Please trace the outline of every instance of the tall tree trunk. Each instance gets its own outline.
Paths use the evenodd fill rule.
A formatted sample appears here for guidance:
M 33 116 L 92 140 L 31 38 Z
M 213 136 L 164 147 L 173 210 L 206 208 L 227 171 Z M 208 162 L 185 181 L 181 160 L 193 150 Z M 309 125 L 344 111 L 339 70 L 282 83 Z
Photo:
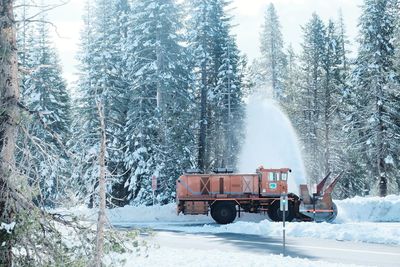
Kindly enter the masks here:
M 325 141 L 325 145 L 324 152 L 325 152 L 324 159 L 324 172 L 328 174 L 331 170 L 330 165 L 330 130 L 332 122 L 330 120 L 331 104 L 330 77 L 330 73 L 328 70 L 326 73 L 325 98 L 325 103 L 324 118 L 325 122 L 324 123 Z M 329 50 L 328 53 L 329 55 Z
M 207 80 L 207 57 L 203 57 L 201 65 L 201 76 L 200 109 L 200 126 L 199 133 L 198 156 L 198 160 L 197 165 L 200 170 L 205 171 L 206 161 L 207 132 L 207 128 L 209 128 L 207 117 L 207 95 L 208 91 Z M 207 49 L 207 39 L 206 34 L 204 31 L 201 37 L 201 41 L 202 49 Z M 202 15 L 202 21 L 205 22 L 207 21 L 206 16 L 206 11 L 203 6 Z
M 17 133 L 18 106 L 19 94 L 18 78 L 17 59 L 16 34 L 13 10 L 13 0 L 2 0 L 0 3 L 0 100 L 0 194 L 0 222 L 7 224 L 13 222 L 15 211 L 15 202 L 11 196 L 9 187 L 13 181 L 15 140 Z M 0 230 L 0 240 L 5 240 L 6 244 L 0 247 L 0 261 L 3 266 L 7 267 L 12 266 L 12 243 L 8 235 L 4 230 Z
M 157 78 L 157 88 L 156 95 L 157 107 L 161 113 L 162 115 L 164 112 L 164 108 L 163 106 L 164 102 L 163 98 L 164 94 L 163 89 L 161 85 L 161 73 L 163 62 L 162 58 L 161 37 L 161 28 L 157 26 L 156 37 L 156 58 Z
M 96 245 L 95 266 L 100 267 L 102 266 L 103 251 L 104 243 L 104 228 L 106 220 L 105 210 L 106 206 L 106 172 L 105 162 L 106 146 L 106 131 L 104 113 L 104 107 L 102 101 L 97 103 L 98 112 L 100 123 L 100 132 L 101 134 L 99 158 L 99 166 L 100 170 L 99 179 L 99 211 L 98 216 Z
M 377 90 L 377 95 L 375 105 L 377 113 L 377 123 L 376 127 L 377 127 L 376 131 L 377 151 L 377 163 L 376 161 L 377 166 L 379 185 L 379 193 L 380 197 L 385 197 L 387 194 L 387 178 L 385 157 L 386 155 L 386 149 L 384 141 L 385 128 L 383 124 L 383 120 L 382 116 L 383 112 L 383 89 L 381 85 L 376 86 Z
M 198 150 L 198 168 L 201 170 L 205 171 L 206 146 L 206 140 L 207 126 L 208 128 L 207 121 L 207 76 L 206 63 L 204 62 L 202 63 L 201 78 L 202 81 L 201 86 L 201 101 L 200 106 L 201 110 L 200 119 L 199 145 Z

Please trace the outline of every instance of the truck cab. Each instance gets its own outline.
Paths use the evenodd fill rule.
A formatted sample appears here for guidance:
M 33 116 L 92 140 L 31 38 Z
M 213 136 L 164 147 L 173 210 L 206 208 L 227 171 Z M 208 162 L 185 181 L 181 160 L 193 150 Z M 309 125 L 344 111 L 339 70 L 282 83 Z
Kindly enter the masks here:
M 287 194 L 288 188 L 287 182 L 291 171 L 289 168 L 273 169 L 265 169 L 261 167 L 256 170 L 260 178 L 260 195 L 266 197 L 280 196 L 282 194 Z

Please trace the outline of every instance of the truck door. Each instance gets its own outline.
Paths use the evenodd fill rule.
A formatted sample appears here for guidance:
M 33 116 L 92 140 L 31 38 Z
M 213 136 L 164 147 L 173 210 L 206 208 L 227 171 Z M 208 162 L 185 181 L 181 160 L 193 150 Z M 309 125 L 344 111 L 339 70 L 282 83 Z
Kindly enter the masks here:
M 288 174 L 287 172 L 275 171 L 268 171 L 265 178 L 263 177 L 264 178 L 262 182 L 262 190 L 261 194 L 265 196 L 278 196 L 282 194 L 283 193 L 287 193 L 287 182 Z
M 277 193 L 279 177 L 279 173 L 275 172 L 268 172 L 267 190 L 267 192 L 272 194 Z

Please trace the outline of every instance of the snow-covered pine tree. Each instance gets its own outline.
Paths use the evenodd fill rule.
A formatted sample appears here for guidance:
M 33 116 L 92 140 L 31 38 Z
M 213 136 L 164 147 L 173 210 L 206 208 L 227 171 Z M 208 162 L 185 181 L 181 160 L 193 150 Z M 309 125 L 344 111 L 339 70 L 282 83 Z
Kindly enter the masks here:
M 261 35 L 261 45 L 262 65 L 265 69 L 266 77 L 266 81 L 269 86 L 271 86 L 273 98 L 277 99 L 281 98 L 284 90 L 283 85 L 284 85 L 284 81 L 286 62 L 286 56 L 284 52 L 284 47 L 283 40 L 280 28 L 279 18 L 276 12 L 275 6 L 271 3 L 268 7 L 265 13 L 263 28 Z M 267 90 L 266 88 L 263 90 Z
M 348 77 L 349 74 L 350 64 L 348 57 L 349 52 L 348 48 L 347 48 L 350 42 L 349 43 L 348 37 L 346 34 L 346 29 L 343 15 L 342 10 L 339 10 L 338 19 L 335 24 L 337 32 L 336 33 L 339 42 L 338 45 L 338 51 L 339 55 L 337 56 L 341 56 L 342 68 L 341 66 L 342 71 L 343 81 L 345 82 Z
M 18 63 L 21 70 L 19 73 L 20 79 L 21 79 L 19 84 L 20 88 L 20 92 L 25 92 L 24 85 L 26 81 L 26 75 L 33 69 L 32 54 L 34 46 L 34 34 L 33 23 L 29 23 L 25 20 L 29 15 L 29 9 L 26 2 L 28 0 L 23 0 L 22 5 L 19 11 L 16 15 L 20 22 L 18 25 L 17 30 L 18 59 L 19 61 Z
M 220 120 L 213 123 L 215 128 L 213 136 L 215 144 L 213 147 L 215 150 L 215 166 L 227 167 L 232 169 L 236 168 L 237 158 L 244 132 L 243 130 L 244 110 L 243 95 L 244 87 L 242 74 L 239 68 L 247 66 L 240 66 L 241 60 L 234 38 L 228 35 L 228 39 L 224 44 L 222 58 L 222 63 L 219 70 L 217 85 L 215 92 L 215 102 L 217 106 L 215 108 L 215 119 Z
M 191 58 L 191 64 L 194 74 L 194 86 L 199 102 L 199 123 L 198 144 L 197 167 L 201 170 L 205 171 L 210 169 L 210 158 L 208 135 L 209 137 L 209 129 L 211 125 L 209 118 L 210 111 L 208 107 L 209 105 L 209 99 L 212 95 L 211 90 L 215 85 L 216 75 L 215 69 L 219 70 L 220 64 L 213 61 L 216 57 L 214 54 L 216 53 L 215 49 L 216 45 L 215 41 L 221 26 L 220 18 L 215 18 L 215 1 L 211 0 L 201 1 L 194 0 L 190 2 L 190 11 L 191 17 L 189 23 L 188 39 Z
M 340 106 L 346 86 L 345 79 L 345 63 L 343 61 L 346 57 L 345 44 L 344 46 L 345 38 L 340 32 L 331 20 L 326 27 L 322 21 L 316 14 L 313 14 L 311 21 L 304 27 L 304 38 L 302 58 L 303 67 L 301 74 L 300 90 L 293 89 L 286 91 L 291 92 L 291 99 L 296 99 L 289 109 L 289 114 L 299 132 L 301 138 L 303 142 L 303 153 L 305 157 L 305 161 L 312 183 L 318 182 L 323 176 L 329 172 L 337 172 L 343 170 L 343 150 L 346 145 L 342 134 L 343 118 Z M 289 71 L 287 75 L 291 75 Z
M 112 186 L 110 194 L 112 202 L 119 206 L 125 206 L 128 202 L 127 198 L 128 191 L 125 185 L 126 175 L 127 171 L 125 167 L 124 152 L 126 147 L 125 136 L 125 127 L 127 114 L 129 106 L 129 87 L 127 67 L 127 58 L 125 54 L 125 44 L 128 33 L 128 17 L 130 10 L 130 6 L 128 0 L 115 0 L 115 13 L 114 22 L 110 30 L 113 34 L 113 58 L 109 61 L 113 68 L 114 72 L 112 76 L 115 91 L 110 95 L 111 99 L 109 106 L 109 113 L 105 115 L 109 117 L 107 133 L 108 142 L 109 146 L 107 167 L 111 176 Z
M 184 169 L 189 168 L 193 149 L 193 137 L 191 132 L 190 121 L 192 117 L 190 110 L 191 98 L 189 94 L 189 74 L 186 60 L 187 54 L 183 45 L 181 14 L 175 0 L 147 0 L 134 2 L 128 20 L 128 33 L 125 47 L 129 80 L 130 99 L 125 132 L 126 143 L 127 147 L 125 151 L 125 166 L 129 170 L 125 184 L 129 192 L 128 198 L 136 203 L 143 203 L 150 204 L 152 200 L 151 178 L 156 175 L 158 182 L 157 200 L 163 203 L 171 201 L 175 195 L 175 180 Z
M 241 55 L 239 60 L 238 67 L 238 75 L 240 79 L 241 83 L 241 91 L 243 98 L 247 97 L 251 94 L 254 87 L 254 85 L 252 82 L 251 78 L 250 67 L 248 63 L 248 59 L 246 55 Z
M 70 137 L 71 113 L 71 106 L 69 93 L 62 75 L 58 56 L 49 36 L 49 31 L 44 17 L 42 17 L 41 22 L 37 23 L 33 32 L 29 32 L 25 37 L 28 41 L 30 53 L 25 55 L 29 50 L 23 51 L 24 55 L 21 68 L 25 68 L 27 74 L 22 77 L 23 84 L 21 98 L 22 102 L 32 111 L 40 115 L 28 122 L 28 132 L 25 132 L 23 140 L 19 140 L 21 150 L 18 150 L 18 163 L 26 172 L 30 179 L 30 184 L 38 186 L 38 199 L 47 205 L 53 205 L 63 192 L 70 174 L 69 160 L 64 150 L 64 146 Z M 46 124 L 46 128 L 39 122 L 38 117 Z M 64 145 L 60 146 L 61 141 Z M 57 135 L 56 139 L 53 135 Z
M 269 96 L 273 94 L 270 92 L 268 92 L 264 89 L 268 88 L 268 84 L 266 78 L 268 76 L 264 65 L 262 59 L 258 58 L 255 58 L 251 63 L 249 66 L 249 73 L 248 73 L 251 85 L 251 93 L 255 93 L 259 94 L 264 97 L 271 97 Z
M 366 184 L 364 179 L 366 172 L 365 163 L 359 155 L 359 144 L 357 144 L 357 134 L 352 130 L 351 123 L 351 117 L 353 105 L 353 100 L 351 88 L 350 71 L 352 67 L 352 61 L 348 58 L 349 52 L 347 49 L 349 42 L 346 35 L 345 25 L 343 15 L 340 9 L 337 22 L 335 24 L 336 27 L 337 45 L 336 53 L 337 61 L 341 63 L 335 67 L 336 71 L 334 76 L 338 86 L 337 94 L 334 95 L 336 104 L 332 118 L 333 142 L 331 148 L 333 152 L 332 164 L 330 165 L 341 171 L 345 171 L 337 186 L 338 190 L 335 190 L 335 195 L 340 198 L 348 198 L 357 195 L 365 195 L 368 191 L 368 184 Z
M 396 74 L 400 76 L 400 27 L 396 27 L 395 30 L 395 38 L 394 43 L 395 41 L 394 47 L 395 51 L 395 62 L 394 62 L 396 70 Z M 398 87 L 396 88 L 392 94 L 392 101 L 399 103 L 400 101 L 400 83 L 397 79 L 396 84 L 394 84 L 394 88 Z M 395 14 L 396 14 L 396 20 L 395 25 L 400 25 L 400 1 L 397 1 L 397 6 L 395 5 L 393 6 Z M 396 177 L 397 188 L 397 192 L 400 192 L 400 174 L 397 174 Z M 400 158 L 398 157 L 394 159 L 397 169 L 399 169 L 400 163 Z M 399 115 L 396 121 L 396 126 L 397 124 L 400 128 L 400 117 Z M 400 114 L 399 105 L 397 105 L 397 110 L 398 114 Z
M 322 62 L 323 73 L 324 77 L 323 86 L 321 89 L 320 103 L 321 117 L 321 124 L 319 128 L 321 133 L 320 138 L 323 151 L 323 173 L 336 172 L 342 168 L 341 165 L 340 157 L 342 153 L 342 140 L 337 139 L 338 134 L 341 130 L 341 124 L 338 111 L 340 103 L 341 95 L 344 82 L 342 79 L 343 75 L 342 66 L 342 59 L 345 57 L 340 44 L 340 39 L 337 33 L 337 29 L 333 21 L 330 20 L 326 26 L 325 47 Z
M 397 174 L 396 162 L 400 149 L 400 140 L 398 119 L 399 113 L 398 89 L 396 85 L 399 75 L 394 66 L 394 44 L 395 16 L 397 0 L 365 0 L 362 9 L 362 14 L 360 20 L 360 44 L 355 69 L 353 73 L 355 104 L 353 122 L 354 129 L 358 134 L 358 139 L 362 147 L 366 148 L 365 151 L 359 151 L 359 156 L 364 155 L 366 162 L 365 166 L 369 170 L 367 179 L 371 182 L 378 183 L 379 195 L 384 197 L 393 187 L 388 186 Z
M 302 77 L 303 81 L 300 95 L 301 99 L 300 109 L 301 118 L 298 129 L 303 146 L 305 162 L 311 182 L 315 183 L 324 175 L 322 161 L 323 155 L 318 132 L 321 121 L 321 109 L 320 97 L 321 91 L 324 86 L 323 81 L 324 77 L 323 72 L 323 59 L 325 50 L 326 42 L 325 38 L 326 32 L 324 24 L 318 15 L 314 13 L 311 19 L 304 28 L 304 36 L 302 58 Z
M 286 58 L 287 63 L 286 70 L 286 74 L 283 83 L 283 88 L 285 89 L 282 96 L 281 95 L 280 103 L 288 115 L 293 125 L 297 128 L 299 127 L 298 123 L 301 116 L 298 111 L 300 110 L 300 101 L 299 97 L 300 91 L 300 80 L 301 76 L 298 56 L 294 51 L 290 44 L 286 52 L 287 57 Z
M 204 1 L 190 1 L 191 16 L 189 26 L 189 48 L 191 52 L 191 60 L 194 77 L 194 88 L 198 99 L 199 121 L 197 167 L 202 170 L 208 171 L 215 167 L 227 167 L 220 164 L 235 166 L 235 158 L 229 159 L 225 158 L 226 154 L 238 153 L 238 144 L 228 148 L 234 141 L 222 140 L 225 132 L 226 135 L 232 135 L 232 140 L 238 140 L 240 133 L 231 128 L 223 128 L 230 119 L 227 118 L 229 108 L 221 111 L 220 107 L 227 107 L 229 100 L 229 96 L 232 105 L 230 110 L 236 109 L 238 115 L 233 115 L 238 119 L 231 118 L 236 123 L 240 123 L 242 115 L 239 115 L 243 110 L 241 97 L 243 88 L 240 81 L 236 86 L 234 80 L 239 81 L 238 64 L 239 57 L 234 38 L 230 35 L 231 21 L 225 10 L 230 2 L 223 0 L 206 0 Z M 228 93 L 230 89 L 235 90 L 235 94 Z
M 77 84 L 77 88 L 72 111 L 73 115 L 73 134 L 72 147 L 78 163 L 73 173 L 73 186 L 77 191 L 76 195 L 83 198 L 89 202 L 88 195 L 93 194 L 95 183 L 96 171 L 93 165 L 96 161 L 96 137 L 95 129 L 99 128 L 98 121 L 95 117 L 95 110 L 93 105 L 95 105 L 94 97 L 95 97 L 91 80 L 93 73 L 93 47 L 94 32 L 93 28 L 94 12 L 93 3 L 86 0 L 83 17 L 84 26 L 80 34 L 80 50 L 77 57 L 79 61 L 79 78 Z
M 97 153 L 99 149 L 99 127 L 96 100 L 101 99 L 104 104 L 105 124 L 108 143 L 106 157 L 108 169 L 108 180 L 117 185 L 121 176 L 125 173 L 123 162 L 124 131 L 127 108 L 127 87 L 124 73 L 126 69 L 126 61 L 122 52 L 126 34 L 126 12 L 128 12 L 128 5 L 126 1 L 118 0 L 107 1 L 103 0 L 98 0 L 94 2 L 87 1 L 84 17 L 85 27 L 81 35 L 82 41 L 82 50 L 79 57 L 80 61 L 80 76 L 77 102 L 79 115 L 75 124 L 77 129 L 75 141 L 75 147 L 81 161 L 80 167 L 74 175 L 82 189 L 83 195 L 90 196 L 97 188 L 96 182 L 98 175 Z M 124 194 L 120 192 L 123 188 L 117 186 L 116 195 L 120 198 Z M 93 198 L 89 196 L 87 200 L 89 205 L 93 205 Z M 126 203 L 123 198 L 121 203 Z

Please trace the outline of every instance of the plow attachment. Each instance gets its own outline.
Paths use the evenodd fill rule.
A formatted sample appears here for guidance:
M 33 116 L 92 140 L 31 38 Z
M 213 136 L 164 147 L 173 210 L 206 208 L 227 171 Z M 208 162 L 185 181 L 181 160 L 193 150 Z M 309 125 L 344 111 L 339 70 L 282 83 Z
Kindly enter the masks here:
M 328 186 L 324 190 L 324 187 L 330 175 L 330 172 L 317 186 L 317 192 L 311 195 L 310 194 L 307 185 L 300 185 L 300 198 L 302 199 L 301 203 L 299 207 L 299 212 L 305 217 L 301 218 L 305 221 L 310 220 L 318 222 L 333 222 L 337 215 L 337 208 L 335 204 L 332 199 L 332 195 L 331 195 L 336 184 L 342 175 L 344 173 L 342 172 L 336 176 Z

